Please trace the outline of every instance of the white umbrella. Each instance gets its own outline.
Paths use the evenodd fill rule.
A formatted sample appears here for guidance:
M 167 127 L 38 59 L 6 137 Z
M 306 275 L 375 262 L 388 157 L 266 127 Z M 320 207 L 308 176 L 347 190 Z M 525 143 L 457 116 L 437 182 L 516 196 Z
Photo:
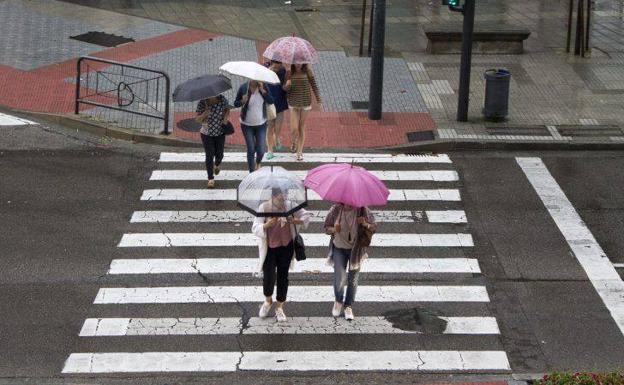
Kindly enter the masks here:
M 249 61 L 235 61 L 231 62 L 228 62 L 221 66 L 219 69 L 232 75 L 235 75 L 262 82 L 272 84 L 279 84 L 280 82 L 279 78 L 276 73 L 260 64 Z

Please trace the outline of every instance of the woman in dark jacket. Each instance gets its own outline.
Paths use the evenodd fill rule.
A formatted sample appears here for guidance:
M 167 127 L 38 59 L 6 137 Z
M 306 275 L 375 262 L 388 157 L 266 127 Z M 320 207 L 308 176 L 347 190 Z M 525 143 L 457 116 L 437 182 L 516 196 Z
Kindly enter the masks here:
M 247 148 L 247 156 L 248 168 L 250 173 L 259 168 L 266 148 L 267 105 L 275 103 L 272 96 L 263 83 L 254 80 L 250 80 L 239 88 L 234 104 L 235 107 L 242 107 L 240 117 L 241 128 L 244 136 Z
M 206 156 L 205 160 L 208 177 L 208 188 L 214 188 L 215 184 L 214 175 L 218 175 L 220 171 L 220 165 L 224 156 L 225 134 L 223 128 L 223 122 L 228 119 L 229 109 L 228 100 L 222 95 L 209 98 L 199 101 L 196 111 L 197 115 L 196 119 L 202 126 L 200 133 Z
M 269 160 L 273 158 L 273 152 L 279 151 L 283 149 L 280 139 L 280 136 L 284 118 L 284 111 L 288 110 L 287 94 L 284 88 L 287 73 L 286 69 L 281 62 L 275 61 L 271 61 L 265 65 L 277 74 L 280 81 L 280 83 L 275 85 L 271 84 L 267 86 L 272 97 L 273 97 L 276 110 L 276 118 L 272 120 L 268 121 L 267 134 L 267 149 L 266 158 Z

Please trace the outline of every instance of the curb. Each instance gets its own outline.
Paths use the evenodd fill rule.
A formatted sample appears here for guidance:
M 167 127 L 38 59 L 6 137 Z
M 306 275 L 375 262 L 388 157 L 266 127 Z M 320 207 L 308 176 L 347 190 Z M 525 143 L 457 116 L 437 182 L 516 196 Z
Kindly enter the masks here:
M 468 150 L 491 150 L 514 151 L 569 151 L 573 150 L 596 151 L 603 151 L 624 150 L 624 143 L 610 142 L 584 141 L 580 140 L 574 141 L 550 141 L 546 142 L 526 141 L 515 141 L 511 142 L 499 141 L 482 141 L 478 140 L 470 141 L 463 140 L 459 141 L 439 140 L 425 141 L 415 144 L 415 143 L 379 148 L 382 150 L 397 153 L 446 152 Z
M 194 147 L 201 148 L 202 144 L 200 142 L 163 135 L 156 135 L 140 133 L 128 129 L 116 128 L 83 119 L 72 115 L 44 113 L 28 111 L 16 110 L 17 112 L 32 116 L 49 123 L 59 124 L 69 128 L 75 129 L 91 133 L 95 135 L 130 141 L 138 143 L 142 143 L 174 147 Z

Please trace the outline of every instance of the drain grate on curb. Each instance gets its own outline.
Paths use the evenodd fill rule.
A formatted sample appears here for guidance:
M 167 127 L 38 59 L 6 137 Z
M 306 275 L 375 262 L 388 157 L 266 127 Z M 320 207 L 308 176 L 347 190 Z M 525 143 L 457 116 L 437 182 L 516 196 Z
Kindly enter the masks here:
M 369 107 L 369 102 L 367 101 L 351 101 L 352 108 L 355 110 L 367 110 Z
M 201 129 L 202 125 L 193 118 L 188 118 L 190 119 L 185 119 L 178 122 L 176 126 L 180 129 L 187 132 L 199 132 Z
M 618 125 L 557 125 L 557 129 L 562 136 L 579 137 L 601 137 L 622 136 L 624 133 Z
M 98 31 L 91 31 L 84 34 L 69 37 L 72 39 L 106 47 L 114 47 L 131 42 L 135 41 L 134 39 Z
M 433 131 L 418 131 L 416 132 L 410 132 L 406 133 L 407 138 L 410 143 L 414 142 L 425 141 L 430 141 L 435 139 L 435 137 Z
M 486 127 L 486 132 L 490 135 L 511 135 L 534 136 L 552 136 L 545 125 L 535 125 L 533 126 L 490 126 Z

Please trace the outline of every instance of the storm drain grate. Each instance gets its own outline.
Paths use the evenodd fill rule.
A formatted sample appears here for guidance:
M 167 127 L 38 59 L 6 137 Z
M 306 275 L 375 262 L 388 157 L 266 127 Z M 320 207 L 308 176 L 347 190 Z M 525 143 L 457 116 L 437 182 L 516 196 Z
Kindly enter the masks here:
M 182 130 L 188 132 L 199 132 L 201 129 L 202 125 L 193 118 L 189 118 L 191 119 L 186 119 L 182 120 L 177 123 L 177 127 Z
M 369 106 L 369 102 L 367 101 L 351 101 L 352 108 L 355 110 L 367 110 Z
M 582 137 L 588 137 L 603 136 L 607 137 L 614 136 L 620 136 L 624 134 L 620 127 L 616 125 L 558 125 L 556 127 L 561 136 Z
M 427 141 L 434 140 L 435 138 L 433 131 L 418 131 L 416 132 L 410 132 L 406 133 L 408 141 L 409 142 Z
M 551 136 L 551 134 L 548 130 L 545 125 L 536 125 L 534 126 L 492 126 L 486 127 L 486 130 L 489 135 L 512 135 L 535 136 Z
M 134 39 L 107 33 L 96 31 L 90 31 L 90 32 L 83 34 L 75 36 L 70 36 L 70 39 L 72 39 L 106 47 L 114 47 L 131 42 L 135 41 Z

